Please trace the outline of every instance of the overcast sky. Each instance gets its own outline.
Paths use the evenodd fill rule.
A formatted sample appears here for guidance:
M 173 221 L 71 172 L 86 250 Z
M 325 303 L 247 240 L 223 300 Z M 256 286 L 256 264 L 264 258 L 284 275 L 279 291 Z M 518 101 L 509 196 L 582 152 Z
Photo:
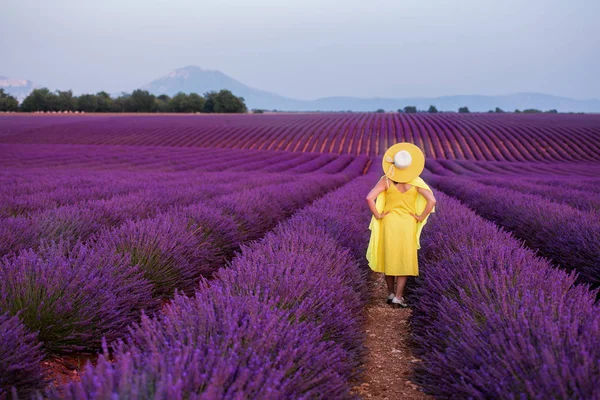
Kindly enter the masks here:
M 104 90 L 111 92 L 131 91 L 177 68 L 190 65 L 219 70 L 251 86 L 292 97 L 307 99 L 335 95 L 400 97 L 466 94 L 502 94 L 527 91 L 546 93 L 577 98 L 600 98 L 600 0 L 250 0 L 0 0 L 0 75 L 28 79 L 47 87 L 89 92 Z

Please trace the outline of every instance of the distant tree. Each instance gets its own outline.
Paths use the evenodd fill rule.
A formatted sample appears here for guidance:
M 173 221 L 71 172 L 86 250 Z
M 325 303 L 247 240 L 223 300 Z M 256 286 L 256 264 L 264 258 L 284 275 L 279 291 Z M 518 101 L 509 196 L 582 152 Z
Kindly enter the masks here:
M 163 95 L 156 96 L 155 99 L 155 106 L 154 108 L 156 112 L 161 113 L 170 112 L 169 107 L 170 97 L 165 94 L 161 94 Z
M 429 109 L 428 110 L 429 113 L 438 113 L 438 112 L 437 108 L 433 105 L 430 105 Z
M 230 91 L 225 89 L 218 92 L 214 91 L 209 91 L 204 94 L 205 99 L 204 108 L 203 106 L 204 112 L 211 113 L 245 113 L 247 110 L 243 97 L 237 97 Z
M 468 107 L 466 106 L 462 107 L 461 106 L 458 110 L 459 113 L 470 113 L 470 111 Z
M 547 110 L 546 113 L 549 113 L 556 114 L 559 112 L 555 109 L 550 109 L 552 110 Z
M 179 92 L 173 96 L 169 101 L 168 106 L 169 111 L 178 113 L 183 111 L 184 113 L 183 108 L 187 99 L 187 95 L 183 92 Z
M 38 89 L 34 89 L 23 101 L 21 105 L 21 110 L 26 112 L 43 111 L 57 111 L 56 105 L 56 95 L 51 92 L 48 88 L 42 88 Z
M 171 111 L 169 109 L 170 96 L 163 94 L 162 95 L 156 96 L 155 99 L 155 108 L 156 112 L 162 113 Z
M 0 112 L 13 111 L 18 111 L 19 107 L 19 104 L 17 99 L 11 95 L 7 93 L 5 93 L 4 89 L 0 88 Z
M 243 97 L 236 97 L 231 91 L 224 89 L 217 94 L 215 106 L 215 112 L 220 113 L 243 113 L 247 112 L 247 108 Z
M 111 103 L 111 112 L 133 112 L 133 107 L 131 103 L 131 95 L 127 93 L 123 92 L 121 95 L 114 99 Z
M 96 111 L 99 112 L 109 112 L 113 111 L 114 107 L 114 101 L 110 96 L 109 94 L 103 91 L 96 93 L 96 98 L 98 106 Z
M 217 93 L 216 91 L 210 91 L 205 93 L 204 92 L 205 103 L 204 105 L 203 112 L 208 113 L 213 113 L 215 112 L 215 108 Z
M 417 113 L 417 107 L 415 106 L 405 106 L 403 110 L 404 110 L 405 113 Z
M 403 109 L 398 109 L 397 112 L 399 113 L 403 113 Z
M 197 112 L 202 112 L 204 108 L 205 100 L 204 98 L 196 93 L 190 93 L 187 97 L 185 105 L 187 110 L 186 112 L 196 113 Z
M 126 111 L 135 112 L 152 112 L 156 111 L 155 96 L 151 94 L 145 90 L 138 89 L 133 91 L 129 98 L 128 110 L 126 107 Z
M 385 113 L 385 110 L 380 108 L 376 110 L 376 113 Z
M 520 113 L 522 112 L 518 109 L 515 109 L 514 113 Z
M 494 110 L 490 110 L 492 109 L 488 110 L 488 113 L 494 113 Z
M 541 111 L 537 109 L 527 109 L 523 110 L 523 113 L 541 113 Z
M 58 90 L 55 98 L 56 104 L 55 108 L 59 111 L 75 111 L 77 108 L 77 98 L 73 96 L 73 94 L 71 90 L 66 91 L 62 91 Z
M 263 114 L 264 112 L 264 110 L 262 109 L 252 109 L 252 112 L 255 114 Z
M 497 107 L 495 109 L 496 114 L 497 113 L 504 113 L 504 112 L 501 108 Z
M 91 94 L 83 94 L 77 98 L 77 110 L 85 112 L 96 112 L 98 109 L 98 96 Z

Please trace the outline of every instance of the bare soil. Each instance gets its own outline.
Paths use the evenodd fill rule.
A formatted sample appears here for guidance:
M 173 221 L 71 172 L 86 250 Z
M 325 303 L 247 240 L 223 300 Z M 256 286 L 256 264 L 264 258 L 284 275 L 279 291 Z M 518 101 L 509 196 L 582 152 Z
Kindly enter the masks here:
M 414 357 L 409 346 L 410 336 L 410 329 L 407 323 L 407 319 L 411 313 L 410 308 L 394 308 L 386 303 L 387 291 L 383 274 L 372 273 L 369 284 L 371 291 L 371 297 L 365 311 L 366 320 L 365 324 L 367 355 L 364 367 L 363 383 L 355 386 L 352 391 L 363 398 L 374 399 L 428 399 L 432 398 L 419 390 L 418 386 L 411 381 L 412 366 L 421 361 Z

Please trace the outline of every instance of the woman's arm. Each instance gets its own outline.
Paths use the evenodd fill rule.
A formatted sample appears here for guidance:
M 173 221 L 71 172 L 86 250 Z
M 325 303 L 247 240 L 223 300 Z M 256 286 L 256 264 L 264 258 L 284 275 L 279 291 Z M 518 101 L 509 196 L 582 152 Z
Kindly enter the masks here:
M 382 219 L 388 212 L 383 213 L 379 213 L 376 208 L 375 201 L 377 197 L 382 191 L 386 189 L 385 177 L 382 177 L 367 195 L 366 200 L 370 210 L 376 219 Z
M 423 221 L 428 215 L 434 207 L 436 203 L 436 200 L 434 196 L 432 191 L 422 188 L 417 188 L 417 191 L 425 197 L 427 202 L 426 206 L 422 214 L 418 215 L 412 214 L 419 222 Z

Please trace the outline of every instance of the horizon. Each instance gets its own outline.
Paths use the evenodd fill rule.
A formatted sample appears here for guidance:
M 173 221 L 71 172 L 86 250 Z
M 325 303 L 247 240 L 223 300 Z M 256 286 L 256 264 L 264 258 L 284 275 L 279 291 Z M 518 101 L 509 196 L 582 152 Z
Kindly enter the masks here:
M 0 42 L 0 52 L 3 56 L 0 73 L 12 79 L 25 79 L 52 90 L 72 90 L 77 93 L 94 93 L 101 90 L 111 93 L 130 92 L 182 66 L 194 65 L 209 70 L 217 70 L 251 87 L 299 100 L 310 100 L 331 97 L 388 98 L 438 97 L 464 95 L 500 96 L 516 93 L 538 93 L 580 100 L 600 98 L 600 80 L 595 79 L 595 71 L 600 70 L 600 56 L 593 50 L 599 47 L 600 28 L 593 17 L 600 14 L 600 5 L 591 0 L 569 2 L 533 0 L 524 4 L 516 0 L 501 2 L 468 0 L 458 3 L 433 0 L 424 5 L 415 0 L 399 2 L 383 0 L 368 4 L 350 0 L 342 7 L 330 0 L 279 3 L 273 0 L 260 0 L 251 4 L 230 0 L 214 4 L 180 0 L 170 2 L 130 0 L 125 3 L 111 0 L 98 4 L 73 0 L 26 0 L 5 7 L 0 18 L 0 34 L 11 39 Z
M 312 101 L 325 99 L 346 98 L 369 99 L 387 99 L 392 100 L 401 99 L 437 99 L 449 97 L 478 97 L 504 97 L 514 95 L 534 95 L 549 96 L 561 98 L 565 98 L 578 101 L 589 101 L 600 100 L 600 97 L 579 98 L 557 95 L 550 93 L 536 92 L 519 91 L 515 92 L 499 93 L 491 94 L 469 93 L 444 94 L 437 96 L 402 96 L 394 97 L 376 96 L 370 97 L 330 95 L 328 96 L 305 99 L 297 99 L 278 92 L 269 92 L 271 93 L 295 100 Z M 35 85 L 34 89 L 46 88 L 53 92 L 57 90 L 72 90 L 74 95 L 89 94 L 94 94 L 102 91 L 106 92 L 112 97 L 121 95 L 124 93 L 130 93 L 134 90 L 140 89 L 147 84 L 128 91 L 112 92 L 101 89 L 89 92 L 79 92 L 67 87 L 65 88 L 53 88 L 22 77 L 14 77 L 0 74 L 0 79 L 21 81 L 25 80 Z M 171 73 L 180 70 L 188 68 L 198 68 L 204 71 L 224 73 L 215 69 L 209 69 L 196 65 L 187 65 L 184 67 L 176 68 L 155 79 L 156 80 L 166 77 Z M 263 89 L 246 85 L 251 88 L 264 91 Z M 237 79 L 226 74 L 225 75 L 237 81 Z M 240 83 L 245 85 L 244 81 Z

